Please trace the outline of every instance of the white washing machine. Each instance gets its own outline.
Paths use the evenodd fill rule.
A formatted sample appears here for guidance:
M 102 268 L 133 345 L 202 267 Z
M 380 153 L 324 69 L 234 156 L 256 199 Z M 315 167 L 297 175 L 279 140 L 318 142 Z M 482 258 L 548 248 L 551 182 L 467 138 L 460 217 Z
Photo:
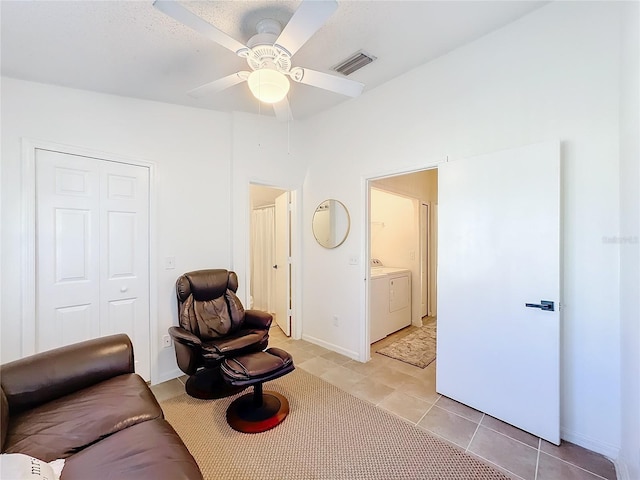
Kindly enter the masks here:
M 394 332 L 410 325 L 411 321 L 411 271 L 407 269 L 394 267 L 386 267 L 374 259 L 372 263 L 371 273 L 370 330 L 370 342 L 372 343 L 381 339 Z

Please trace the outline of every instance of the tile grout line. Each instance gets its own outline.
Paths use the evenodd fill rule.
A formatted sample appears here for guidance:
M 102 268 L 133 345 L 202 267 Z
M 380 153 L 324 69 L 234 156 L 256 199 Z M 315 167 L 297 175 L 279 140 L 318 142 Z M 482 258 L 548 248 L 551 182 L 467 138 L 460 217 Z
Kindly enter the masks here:
M 499 464 L 492 461 L 480 455 L 473 452 L 470 452 L 470 456 L 471 455 L 480 459 L 489 464 L 494 465 L 499 469 L 508 473 L 518 478 L 518 479 L 525 480 L 524 478 Z
M 480 425 L 482 421 L 484 418 L 485 414 L 483 412 L 482 416 L 476 426 L 476 428 L 465 450 L 466 454 L 467 453 L 469 452 L 469 448 L 475 437 L 480 427 Z
M 526 480 L 525 478 L 510 470 L 495 462 L 493 462 L 487 458 L 485 458 L 481 455 L 479 455 L 476 453 L 471 452 L 470 455 L 479 458 L 483 461 L 492 465 L 495 465 L 499 469 L 509 473 L 509 475 L 512 475 L 521 479 L 522 480 Z
M 507 434 L 494 429 L 486 425 L 483 425 L 483 427 L 488 429 L 498 434 L 506 437 L 521 444 L 530 448 L 538 450 L 538 447 L 535 447 L 528 444 L 511 436 Z M 540 438 L 538 438 L 538 443 L 540 442 Z
M 604 480 L 608 480 L 607 478 L 600 475 L 594 472 L 574 463 L 568 461 L 549 453 L 540 451 L 540 453 L 547 455 L 560 461 L 570 466 L 571 466 L 588 473 L 600 479 Z
M 416 426 L 420 423 L 433 408 L 437 400 L 435 402 L 431 404 L 431 405 L 425 412 L 418 420 L 416 423 Z
M 538 476 L 539 462 L 540 458 L 541 444 L 541 438 L 538 439 L 538 444 L 536 462 L 535 471 L 534 480 L 537 480 Z

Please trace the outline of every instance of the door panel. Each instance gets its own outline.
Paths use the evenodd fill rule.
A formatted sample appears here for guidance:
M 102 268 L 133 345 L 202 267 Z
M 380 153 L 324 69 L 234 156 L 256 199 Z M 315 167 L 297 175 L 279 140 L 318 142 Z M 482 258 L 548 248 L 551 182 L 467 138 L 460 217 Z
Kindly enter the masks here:
M 55 241 L 55 278 L 57 283 L 89 280 L 89 253 L 91 249 L 91 214 L 90 210 L 72 209 L 55 209 L 55 226 L 56 230 Z
M 559 394 L 560 206 L 559 144 L 545 143 L 447 163 L 439 167 L 438 286 L 437 391 L 445 395 L 554 443 L 559 444 Z M 555 302 L 555 312 L 525 307 L 525 303 L 540 303 L 541 299 Z
M 62 345 L 71 344 L 92 338 L 92 319 L 94 315 L 94 307 L 89 304 L 84 305 L 75 305 L 67 307 L 60 307 L 55 309 L 55 332 L 53 340 L 57 340 Z

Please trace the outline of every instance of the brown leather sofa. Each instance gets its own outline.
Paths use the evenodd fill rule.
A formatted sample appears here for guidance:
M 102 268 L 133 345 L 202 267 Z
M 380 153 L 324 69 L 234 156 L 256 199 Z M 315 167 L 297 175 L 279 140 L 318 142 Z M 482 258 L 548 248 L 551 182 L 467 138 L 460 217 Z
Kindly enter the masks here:
M 197 464 L 173 428 L 163 417 L 163 413 L 153 394 L 143 379 L 134 372 L 133 348 L 127 335 L 120 334 L 87 341 L 38 354 L 0 366 L 1 394 L 1 416 L 0 420 L 2 453 L 23 453 L 47 462 L 64 458 L 65 464 L 60 480 L 115 479 L 203 479 Z

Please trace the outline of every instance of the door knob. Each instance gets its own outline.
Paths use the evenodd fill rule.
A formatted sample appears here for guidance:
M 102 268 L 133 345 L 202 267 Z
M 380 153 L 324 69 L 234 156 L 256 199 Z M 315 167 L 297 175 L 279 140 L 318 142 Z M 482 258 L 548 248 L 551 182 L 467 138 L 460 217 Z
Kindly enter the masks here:
M 273 269 L 277 269 L 278 267 L 277 263 L 276 265 L 273 265 L 272 267 Z
M 128 288 L 127 286 L 123 286 L 120 288 L 120 292 L 124 293 L 125 292 L 129 289 Z
M 536 308 L 540 308 L 541 310 L 548 311 L 555 311 L 554 306 L 554 302 L 552 301 L 546 301 L 542 300 L 539 304 L 527 303 L 526 302 L 525 307 Z

